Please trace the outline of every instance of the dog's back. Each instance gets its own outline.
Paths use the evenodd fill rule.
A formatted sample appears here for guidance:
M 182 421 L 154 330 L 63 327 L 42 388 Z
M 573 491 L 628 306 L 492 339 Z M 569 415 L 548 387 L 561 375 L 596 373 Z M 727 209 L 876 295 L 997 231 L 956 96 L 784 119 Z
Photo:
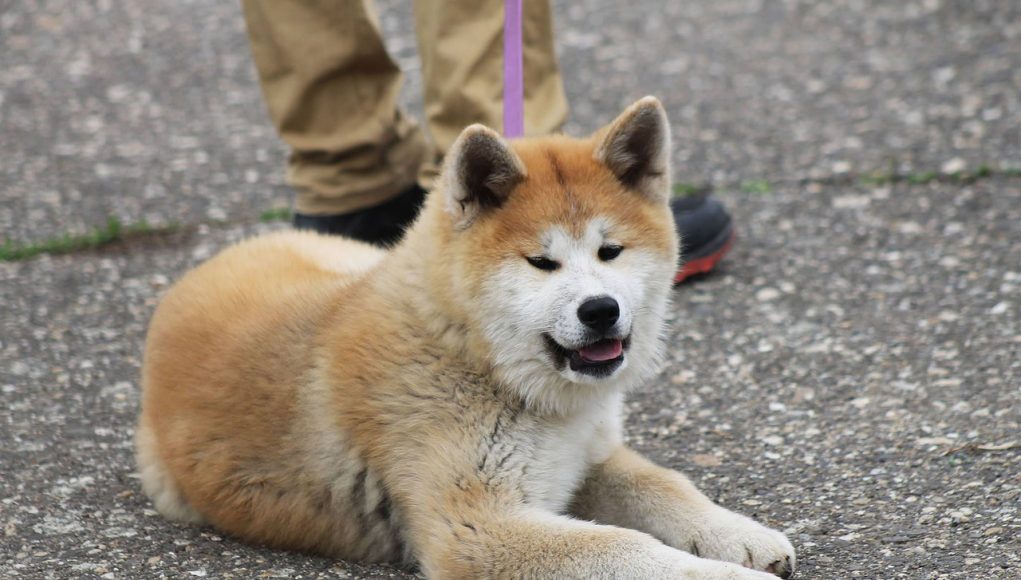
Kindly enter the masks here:
M 138 461 L 145 491 L 168 518 L 189 522 L 208 521 L 231 533 L 271 545 L 371 560 L 393 559 L 394 535 L 389 529 L 374 537 L 361 525 L 343 494 L 334 495 L 326 485 L 309 484 L 309 464 L 301 454 L 311 437 L 299 432 L 307 406 L 315 353 L 326 320 L 345 308 L 344 296 L 386 253 L 359 242 L 304 232 L 284 232 L 247 241 L 226 250 L 188 274 L 167 293 L 153 317 L 147 341 L 143 373 L 144 409 L 137 432 Z M 345 507 L 353 513 L 349 521 L 342 517 Z

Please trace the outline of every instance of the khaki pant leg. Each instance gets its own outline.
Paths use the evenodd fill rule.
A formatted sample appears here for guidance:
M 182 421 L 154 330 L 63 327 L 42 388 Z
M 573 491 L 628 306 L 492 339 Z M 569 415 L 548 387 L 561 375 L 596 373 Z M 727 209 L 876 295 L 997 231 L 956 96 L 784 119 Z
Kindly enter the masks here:
M 387 54 L 370 0 L 241 0 L 257 71 L 270 115 L 281 137 L 292 147 L 287 177 L 297 193 L 296 211 L 311 215 L 344 213 L 383 202 L 410 187 L 429 152 L 420 130 L 398 107 L 397 101 L 402 79 L 400 69 Z
M 475 123 L 482 123 L 497 130 L 502 130 L 504 0 L 414 0 L 416 27 L 422 68 L 427 126 L 434 146 L 434 157 L 423 168 L 418 181 L 428 188 L 436 177 L 441 158 L 465 126 Z M 543 135 L 558 131 L 567 118 L 568 108 L 554 48 L 552 16 L 548 0 L 523 0 L 523 35 L 525 135 Z

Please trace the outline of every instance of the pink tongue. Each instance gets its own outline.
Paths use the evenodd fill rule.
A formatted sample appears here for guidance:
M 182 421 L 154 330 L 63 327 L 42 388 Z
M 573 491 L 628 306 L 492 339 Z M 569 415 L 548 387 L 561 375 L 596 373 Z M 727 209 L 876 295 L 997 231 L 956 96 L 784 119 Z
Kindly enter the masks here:
M 611 360 L 620 356 L 622 352 L 622 341 L 618 339 L 606 339 L 583 348 L 579 349 L 578 354 L 585 360 L 589 362 L 601 362 Z

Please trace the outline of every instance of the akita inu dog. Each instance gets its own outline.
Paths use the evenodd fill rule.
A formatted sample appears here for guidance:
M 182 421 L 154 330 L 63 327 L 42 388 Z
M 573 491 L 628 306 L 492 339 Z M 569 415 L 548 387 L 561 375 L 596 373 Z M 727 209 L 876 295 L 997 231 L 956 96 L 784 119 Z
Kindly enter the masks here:
M 162 514 L 174 520 L 209 523 L 224 532 L 257 543 L 353 560 L 417 564 L 433 578 L 623 578 L 762 579 L 793 574 L 796 553 L 784 535 L 713 504 L 681 474 L 656 466 L 622 444 L 622 397 L 656 372 L 663 350 L 663 319 L 678 259 L 678 241 L 669 208 L 669 126 L 661 104 L 652 97 L 641 100 L 588 140 L 556 136 L 508 142 L 480 124 L 466 128 L 448 154 L 441 182 L 402 243 L 388 252 L 347 240 L 291 231 L 250 240 L 228 249 L 187 275 L 164 297 L 152 320 L 145 351 L 143 408 L 137 434 L 137 453 L 144 488 Z

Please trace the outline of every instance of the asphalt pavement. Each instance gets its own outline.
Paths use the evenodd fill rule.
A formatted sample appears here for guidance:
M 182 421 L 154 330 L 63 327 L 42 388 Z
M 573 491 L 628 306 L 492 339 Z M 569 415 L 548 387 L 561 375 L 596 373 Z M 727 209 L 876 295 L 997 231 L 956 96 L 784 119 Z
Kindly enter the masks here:
M 798 550 L 802 579 L 1015 579 L 1021 577 L 1021 3 L 993 0 L 628 2 L 556 2 L 558 42 L 573 113 L 567 131 L 578 134 L 594 129 L 644 93 L 660 96 L 672 117 L 678 182 L 710 185 L 733 212 L 740 241 L 718 272 L 674 291 L 668 364 L 659 377 L 630 399 L 628 441 L 658 462 L 685 471 L 718 502 L 786 531 Z M 134 474 L 131 442 L 138 406 L 140 357 L 147 321 L 162 291 L 182 273 L 234 240 L 287 225 L 258 222 L 262 212 L 291 203 L 281 170 L 286 153 L 266 118 L 236 3 L 32 0 L 0 4 L 0 240 L 33 243 L 91 230 L 115 216 L 125 224 L 179 225 L 175 230 L 136 236 L 93 250 L 0 264 L 0 578 L 351 578 L 412 577 L 411 572 L 251 547 L 208 530 L 169 523 L 153 511 Z M 408 73 L 405 102 L 415 112 L 421 89 L 409 6 L 391 0 L 377 4 L 390 48 Z

